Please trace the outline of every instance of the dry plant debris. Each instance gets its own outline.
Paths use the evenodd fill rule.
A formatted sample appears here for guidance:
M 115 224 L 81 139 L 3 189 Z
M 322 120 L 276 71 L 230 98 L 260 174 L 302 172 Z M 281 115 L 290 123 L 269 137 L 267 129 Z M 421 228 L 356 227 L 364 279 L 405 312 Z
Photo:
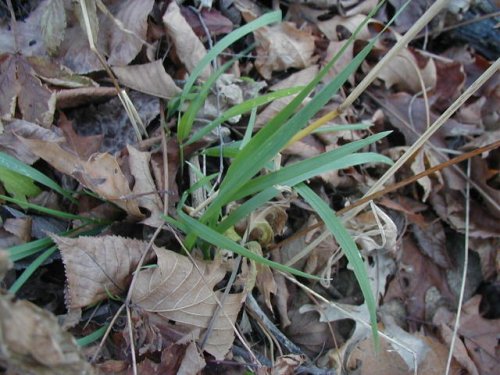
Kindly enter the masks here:
M 462 373 L 492 375 L 499 366 L 500 308 L 500 167 L 498 146 L 474 157 L 468 162 L 450 166 L 379 198 L 353 217 L 343 216 L 345 229 L 355 242 L 377 307 L 381 346 L 377 353 L 369 325 L 369 306 L 339 243 L 326 231 L 312 207 L 280 179 L 282 171 L 388 129 L 393 133 L 364 148 L 373 158 L 334 170 L 324 170 L 305 181 L 332 210 L 341 211 L 362 197 L 386 171 L 380 154 L 397 161 L 476 79 L 498 62 L 498 1 L 451 0 L 433 21 L 376 74 L 376 79 L 353 104 L 334 117 L 321 117 L 333 113 L 435 1 L 413 0 L 391 26 L 384 28 L 405 2 L 388 0 L 366 24 L 362 23 L 378 1 L 301 0 L 271 4 L 283 12 L 282 20 L 255 29 L 220 51 L 209 64 L 197 69 L 218 44 L 269 12 L 270 2 L 251 0 L 192 1 L 154 0 L 36 0 L 0 3 L 0 357 L 0 370 L 12 374 L 210 374 L 214 373 L 261 374 L 415 374 Z M 259 172 L 261 181 L 273 178 L 273 196 L 261 205 L 259 194 L 225 204 L 219 218 L 203 219 L 225 187 L 224 179 L 240 150 L 301 94 L 294 88 L 306 86 L 339 51 L 345 51 L 295 110 L 306 107 L 351 64 L 359 52 L 381 31 L 367 57 L 309 122 L 320 121 L 324 126 L 283 147 Z M 392 184 L 446 163 L 456 155 L 499 142 L 500 76 L 496 71 L 390 180 Z M 186 213 L 204 225 L 216 220 L 214 229 L 192 247 L 194 229 L 172 224 Z M 208 246 L 217 235 L 247 249 L 250 260 L 222 246 Z M 319 280 L 293 278 L 275 269 L 271 261 L 317 276 Z M 461 293 L 464 297 L 458 334 L 453 333 Z M 467 265 L 467 282 L 461 287 L 462 271 Z

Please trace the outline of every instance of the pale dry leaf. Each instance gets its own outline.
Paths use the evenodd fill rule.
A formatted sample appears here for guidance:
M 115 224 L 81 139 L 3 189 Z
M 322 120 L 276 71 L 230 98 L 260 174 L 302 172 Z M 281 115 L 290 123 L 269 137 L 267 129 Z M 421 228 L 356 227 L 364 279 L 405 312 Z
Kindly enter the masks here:
M 297 373 L 298 367 L 307 360 L 304 355 L 294 354 L 289 354 L 287 355 L 283 355 L 277 358 L 271 370 L 271 375 L 291 375 Z
M 439 307 L 434 316 L 432 322 L 438 327 L 440 335 L 446 344 L 451 348 L 451 344 L 453 335 L 452 325 L 455 319 L 455 315 L 450 312 L 444 307 Z M 470 357 L 462 340 L 458 339 L 454 343 L 453 357 L 468 371 L 470 375 L 479 375 L 478 369 Z
M 342 32 L 342 29 L 346 29 L 352 34 L 360 24 L 363 23 L 366 17 L 363 15 L 359 14 L 350 17 L 346 17 L 336 16 L 330 19 L 325 21 L 317 22 L 317 26 L 321 31 L 329 40 L 334 41 L 339 41 L 339 36 Z M 371 36 L 366 24 L 357 35 L 357 39 L 364 40 L 368 40 Z
M 147 249 L 147 242 L 118 236 L 86 237 L 70 238 L 51 235 L 52 238 L 61 252 L 67 280 L 67 288 L 66 303 L 69 308 L 83 308 L 105 299 L 110 295 L 114 296 L 125 292 L 141 257 Z M 151 250 L 145 261 L 149 260 L 155 255 Z
M 128 144 L 127 148 L 130 155 L 129 160 L 130 171 L 133 176 L 135 181 L 132 191 L 133 195 L 137 195 L 134 199 L 140 207 L 147 209 L 151 215 L 146 219 L 141 222 L 154 227 L 160 226 L 165 222 L 161 216 L 163 213 L 163 204 L 152 176 L 150 166 L 150 162 L 151 156 L 149 152 L 141 152 Z
M 185 353 L 179 368 L 177 372 L 178 375 L 186 375 L 197 374 L 201 372 L 206 365 L 206 361 L 200 352 L 195 342 L 191 341 L 186 349 Z
M 84 87 L 80 88 L 58 90 L 56 93 L 56 109 L 64 109 L 87 106 L 92 103 L 105 101 L 117 95 L 117 90 L 113 87 Z
M 14 235 L 20 239 L 20 243 L 25 243 L 29 242 L 31 238 L 32 219 L 33 218 L 29 217 L 19 218 L 7 218 L 4 223 L 3 228 L 8 232 Z
M 51 313 L 27 301 L 17 300 L 11 295 L 2 295 L 0 297 L 0 351 L 0 362 L 7 373 L 20 374 L 55 375 L 75 374 L 90 375 L 96 372 L 86 360 L 80 350 L 73 336 L 60 327 L 55 316 Z
M 96 54 L 90 48 L 87 36 L 79 25 L 74 26 L 66 29 L 65 38 L 60 48 L 59 54 L 61 62 L 75 72 L 81 74 L 86 74 L 104 69 Z M 102 43 L 104 43 L 105 38 L 97 38 Z M 100 44 L 97 50 L 102 50 L 103 48 Z M 100 32 L 104 34 L 102 30 Z
M 114 66 L 125 66 L 133 60 L 140 51 L 147 36 L 148 22 L 148 17 L 154 5 L 154 0 L 129 0 L 119 3 L 119 7 L 115 17 L 123 24 L 123 29 L 115 25 L 111 29 L 109 54 L 108 63 Z
M 137 279 L 137 283 L 132 296 L 132 302 L 147 312 L 167 321 L 174 321 L 179 328 L 191 330 L 202 330 L 201 338 L 206 331 L 218 306 L 216 299 L 221 300 L 223 293 L 219 291 L 214 291 L 214 287 L 224 278 L 226 272 L 220 263 L 194 260 L 194 264 L 189 258 L 165 249 L 155 248 L 158 260 L 158 268 L 141 270 Z M 218 359 L 223 359 L 232 345 L 234 338 L 233 326 L 245 298 L 246 292 L 230 294 L 225 298 L 223 307 L 213 322 L 211 333 L 208 337 L 204 349 Z
M 90 37 L 94 43 L 97 43 L 99 34 L 100 22 L 97 13 L 96 1 L 92 0 L 81 0 L 77 3 L 73 3 L 73 10 L 79 22 L 85 40 L 88 44 L 89 35 L 88 37 L 88 31 L 90 31 Z M 90 26 L 90 30 L 87 30 L 87 19 Z M 83 9 L 82 4 L 84 5 L 85 9 L 85 15 Z
M 389 256 L 388 252 L 384 250 L 374 250 L 370 255 L 372 262 L 365 262 L 367 270 L 367 274 L 373 294 L 378 302 L 383 297 L 385 293 L 388 278 L 394 274 L 396 270 L 396 264 L 393 258 Z
M 418 93 L 424 90 L 428 90 L 436 86 L 437 78 L 436 66 L 433 59 L 425 57 L 416 50 L 408 48 L 402 50 L 386 64 L 382 68 L 378 73 L 377 77 L 384 81 L 387 88 L 391 88 L 392 86 L 396 86 L 398 90 L 408 92 L 412 94 Z M 422 85 L 420 78 L 422 79 L 424 87 Z
M 41 29 L 45 45 L 47 50 L 51 55 L 55 55 L 59 47 L 64 39 L 64 35 L 66 27 L 66 15 L 63 0 L 49 0 L 43 4 L 44 8 L 45 8 L 41 18 Z
M 262 295 L 265 303 L 268 308 L 273 311 L 271 300 L 271 295 L 277 295 L 277 284 L 274 278 L 273 273 L 270 267 L 266 265 L 256 262 L 252 261 L 252 266 L 256 267 L 250 269 L 251 277 L 247 277 L 247 280 L 252 278 L 255 285 Z M 263 255 L 262 249 L 259 243 L 254 241 L 246 242 L 246 247 L 251 251 L 262 257 Z M 247 287 L 249 290 L 253 289 L 252 286 L 247 283 Z
M 169 99 L 181 92 L 180 88 L 175 83 L 169 74 L 167 74 L 163 66 L 162 59 L 150 63 L 137 65 L 132 65 L 121 67 L 114 67 L 112 70 L 122 84 L 135 90 L 154 96 L 162 98 Z
M 18 136 L 29 138 L 35 138 L 48 141 L 54 141 L 61 140 L 62 136 L 52 131 L 33 123 L 18 119 L 10 121 L 5 121 L 4 126 L 4 132 L 0 136 L 0 151 L 4 152 L 12 156 L 25 163 L 31 165 L 40 158 L 32 152 L 29 146 L 27 146 L 19 140 Z
M 312 65 L 316 59 L 313 57 L 315 46 L 315 39 L 312 33 L 298 29 L 293 23 L 287 22 L 283 22 L 273 26 L 260 28 L 254 32 L 255 38 L 257 42 L 257 58 L 255 62 L 255 67 L 264 78 L 270 79 L 273 71 L 282 71 L 291 68 L 306 68 Z
M 175 1 L 172 1 L 169 5 L 163 17 L 163 21 L 167 34 L 172 40 L 175 46 L 177 55 L 188 71 L 188 72 L 192 72 L 207 52 L 203 44 L 196 35 L 191 27 L 181 13 L 179 7 Z M 202 72 L 200 76 L 201 79 L 206 80 L 210 76 L 211 72 L 210 66 L 207 66 Z
M 285 79 L 270 87 L 272 91 L 306 85 L 316 76 L 319 70 L 319 65 L 314 65 L 294 73 Z M 288 104 L 291 102 L 296 95 L 289 96 L 272 101 L 265 109 L 258 114 L 255 125 L 260 127 L 266 124 L 270 120 Z
M 127 179 L 123 173 L 115 157 L 107 153 L 94 154 L 87 160 L 83 160 L 74 154 L 64 149 L 58 143 L 20 137 L 18 138 L 36 154 L 60 172 L 71 176 L 78 180 L 81 184 L 102 197 L 110 201 L 118 206 L 135 218 L 142 218 L 143 216 L 135 200 L 123 199 L 129 197 L 132 193 L 129 187 Z
M 361 375 L 411 375 L 415 372 L 408 368 L 406 364 L 399 354 L 389 344 L 386 340 L 381 340 L 381 347 L 378 352 L 374 352 L 374 345 L 372 337 L 370 336 L 362 341 L 351 351 L 345 354 L 347 357 L 347 368 Z M 441 375 L 446 372 L 446 364 L 447 348 L 436 340 L 429 336 L 413 335 L 408 334 L 433 349 L 428 350 L 418 367 L 418 374 Z M 450 373 L 455 374 L 460 373 L 461 367 L 453 360 Z
M 16 102 L 24 120 L 37 123 L 46 127 L 50 126 L 52 122 L 55 108 L 55 93 L 52 92 L 34 75 L 35 73 L 28 59 L 20 55 L 3 55 L 0 59 L 0 117 L 4 120 L 13 118 L 16 108 Z

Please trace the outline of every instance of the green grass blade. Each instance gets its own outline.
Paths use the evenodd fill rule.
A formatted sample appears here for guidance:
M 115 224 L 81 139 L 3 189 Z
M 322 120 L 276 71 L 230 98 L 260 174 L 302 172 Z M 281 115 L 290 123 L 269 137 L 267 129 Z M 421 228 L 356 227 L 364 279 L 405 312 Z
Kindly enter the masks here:
M 25 176 L 53 190 L 72 201 L 74 204 L 76 201 L 71 195 L 71 194 L 63 189 L 54 181 L 45 175 L 34 168 L 5 153 L 0 152 L 0 166 Z
M 57 250 L 57 246 L 53 246 L 46 250 L 29 265 L 24 271 L 16 280 L 9 289 L 9 292 L 13 294 L 17 293 L 19 290 L 25 283 L 42 264 Z
M 200 91 L 191 103 L 185 113 L 182 115 L 178 125 L 177 136 L 180 144 L 188 137 L 191 131 L 193 124 L 200 109 L 203 106 L 212 86 L 221 75 L 233 64 L 233 59 L 225 64 L 209 77 L 209 78 L 202 86 Z
M 244 247 L 205 225 L 189 216 L 181 211 L 179 214 L 181 220 L 189 230 L 205 241 L 219 248 L 229 250 L 235 253 L 248 258 L 260 264 L 267 265 L 280 271 L 292 274 L 301 277 L 319 280 L 318 276 L 311 275 L 293 268 L 269 260 L 250 251 Z M 176 225 L 173 220 L 171 224 Z
M 371 124 L 361 123 L 358 123 L 354 124 L 345 124 L 325 125 L 313 131 L 314 134 L 323 133 L 327 133 L 343 131 L 347 131 L 364 130 L 368 129 L 373 125 Z
M 393 164 L 392 160 L 382 155 L 375 153 L 357 153 L 327 161 L 329 155 L 323 154 L 317 157 L 305 160 L 272 173 L 258 177 L 251 181 L 240 189 L 235 195 L 230 198 L 231 201 L 240 199 L 268 188 L 272 186 L 280 185 L 292 187 L 311 178 L 330 171 L 348 168 L 357 165 L 368 163 L 380 163 Z
M 242 141 L 235 141 L 223 145 L 222 148 L 222 153 L 223 157 L 228 158 L 232 158 L 236 157 L 239 152 Z M 218 146 L 214 147 L 211 147 L 204 150 L 202 152 L 203 155 L 214 157 L 218 157 L 220 156 L 221 148 Z
M 353 59 L 349 65 L 330 82 L 307 104 L 297 113 L 292 116 L 285 124 L 284 122 L 302 102 L 312 89 L 316 86 L 336 60 L 341 56 L 342 49 L 291 102 L 263 128 L 259 131 L 233 161 L 221 185 L 220 192 L 218 196 L 208 208 L 204 215 L 203 220 L 218 214 L 221 208 L 226 202 L 226 197 L 232 196 L 251 178 L 261 169 L 263 165 L 278 153 L 301 128 L 321 109 L 356 70 L 372 49 L 376 38 L 363 48 Z M 343 46 L 347 47 L 348 43 Z
M 196 80 L 207 66 L 213 60 L 228 47 L 236 41 L 248 34 L 261 27 L 268 25 L 272 23 L 281 21 L 281 12 L 280 10 L 268 13 L 237 29 L 232 32 L 219 41 L 203 58 L 189 76 L 184 86 L 181 96 L 181 103 L 180 107 L 182 108 L 182 102 L 185 100 L 186 96 L 190 91 Z
M 41 239 L 29 242 L 24 244 L 13 246 L 5 250 L 9 253 L 9 259 L 14 262 L 25 258 L 36 253 L 45 249 L 53 243 L 49 236 Z M 67 231 L 63 233 L 68 233 Z
M 352 165 L 369 162 L 379 162 L 392 164 L 392 161 L 386 157 L 375 153 L 353 154 L 357 150 L 379 140 L 391 132 L 382 132 L 360 140 L 349 143 L 338 148 L 311 158 L 303 160 L 274 172 L 254 178 L 244 185 L 240 187 L 234 195 L 225 197 L 226 201 L 236 200 L 265 189 L 273 185 L 287 185 L 292 186 L 298 183 L 330 170 L 337 169 L 346 168 Z
M 249 112 L 253 109 L 278 99 L 296 94 L 302 90 L 302 87 L 294 87 L 282 89 L 253 98 L 236 105 L 227 110 L 220 116 L 198 130 L 184 145 L 189 145 L 199 140 L 219 125 L 231 118 Z
M 377 327 L 376 304 L 370 285 L 366 269 L 361 255 L 354 241 L 342 224 L 341 220 L 336 216 L 334 211 L 311 189 L 306 184 L 300 184 L 295 187 L 296 190 L 304 199 L 316 212 L 324 222 L 326 226 L 333 235 L 339 245 L 342 249 L 349 263 L 352 267 L 356 278 L 359 284 L 369 311 L 374 341 L 377 348 L 379 347 L 379 339 Z
M 97 330 L 86 336 L 76 339 L 77 344 L 81 347 L 87 346 L 96 341 L 102 338 L 104 335 L 109 326 L 109 324 L 105 324 Z

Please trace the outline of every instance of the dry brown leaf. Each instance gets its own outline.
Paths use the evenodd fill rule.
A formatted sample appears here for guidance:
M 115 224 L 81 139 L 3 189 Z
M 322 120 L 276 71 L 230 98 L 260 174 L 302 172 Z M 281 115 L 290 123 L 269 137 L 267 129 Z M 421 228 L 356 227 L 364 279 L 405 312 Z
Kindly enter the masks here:
M 334 41 L 339 41 L 339 34 L 342 34 L 343 29 L 347 30 L 352 34 L 360 24 L 367 18 L 363 15 L 358 14 L 350 17 L 346 17 L 336 16 L 330 19 L 325 21 L 317 22 L 317 25 L 321 31 L 329 40 Z M 372 36 L 368 30 L 367 26 L 364 26 L 362 30 L 358 34 L 356 39 L 367 40 Z
M 25 163 L 31 165 L 40 158 L 32 152 L 29 146 L 27 146 L 16 136 L 22 136 L 28 138 L 35 138 L 48 141 L 57 141 L 62 139 L 62 137 L 54 132 L 33 123 L 24 120 L 14 119 L 16 120 L 4 122 L 4 132 L 0 136 L 0 151 L 4 152 L 12 156 Z
M 16 104 L 22 115 L 23 119 L 48 127 L 52 122 L 55 107 L 56 95 L 41 83 L 40 79 L 35 76 L 35 72 L 28 59 L 18 54 L 13 55 L 5 54 L 0 56 L 0 98 L 0 115 L 1 119 L 12 119 L 16 113 Z
M 294 73 L 285 79 L 270 87 L 270 90 L 276 90 L 295 87 L 298 86 L 305 86 L 316 76 L 319 70 L 318 65 L 312 65 L 312 66 Z M 296 95 L 293 95 L 272 101 L 257 117 L 256 122 L 256 126 L 259 127 L 263 126 L 287 105 L 291 102 Z
M 453 335 L 452 324 L 454 324 L 455 315 L 448 311 L 445 307 L 441 307 L 436 312 L 432 321 L 439 329 L 440 335 L 449 348 L 451 345 Z M 453 357 L 468 371 L 470 375 L 479 375 L 478 371 L 476 366 L 468 354 L 465 346 L 462 340 L 455 340 L 453 353 Z
M 436 66 L 433 59 L 427 58 L 420 54 L 417 50 L 407 48 L 402 50 L 385 65 L 381 69 L 377 76 L 384 81 L 387 88 L 390 88 L 395 85 L 399 91 L 405 91 L 413 94 L 432 88 L 436 87 L 437 77 Z M 422 85 L 420 79 L 423 81 L 424 87 Z
M 141 152 L 129 145 L 127 147 L 130 156 L 129 161 L 130 171 L 135 180 L 132 192 L 136 196 L 135 200 L 139 206 L 148 210 L 150 214 L 148 218 L 142 221 L 142 223 L 155 227 L 161 226 L 164 222 L 163 218 L 161 216 L 163 213 L 163 204 L 151 174 L 150 163 L 151 155 L 147 152 Z
M 118 3 L 119 7 L 115 16 L 117 20 L 121 21 L 123 27 L 119 28 L 115 23 L 111 29 L 110 40 L 109 39 L 110 49 L 108 64 L 115 66 L 124 66 L 131 62 L 137 55 L 140 51 L 147 36 L 148 21 L 148 17 L 154 5 L 154 0 L 126 0 L 126 1 Z
M 167 34 L 171 37 L 175 46 L 177 55 L 188 71 L 188 72 L 192 72 L 199 62 L 206 54 L 206 50 L 203 44 L 196 35 L 191 27 L 181 13 L 179 7 L 175 1 L 172 1 L 169 5 L 163 17 L 163 22 L 165 26 Z M 205 80 L 210 76 L 211 72 L 210 66 L 207 66 L 199 77 Z
M 90 104 L 96 102 L 111 98 L 117 95 L 116 89 L 113 87 L 81 87 L 83 88 L 69 89 L 65 89 L 56 91 L 56 109 L 62 109 L 73 108 Z
M 25 217 L 23 218 L 7 218 L 4 223 L 3 228 L 8 232 L 14 235 L 19 239 L 21 244 L 29 242 L 31 238 L 32 222 L 32 217 Z
M 427 256 L 433 260 L 435 264 L 436 264 L 444 269 L 448 269 L 454 265 L 447 251 L 446 244 L 446 235 L 441 221 L 436 218 L 428 218 L 425 223 L 419 223 L 411 224 L 412 231 L 415 239 L 421 251 Z
M 133 65 L 121 67 L 114 67 L 112 70 L 122 84 L 138 91 L 154 96 L 162 98 L 169 99 L 182 91 L 179 89 L 169 74 L 167 74 L 163 66 L 162 59 L 150 63 L 138 65 Z
M 410 375 L 415 374 L 413 370 L 409 369 L 401 357 L 386 340 L 381 340 L 381 347 L 379 352 L 374 353 L 374 344 L 371 337 L 359 343 L 356 347 L 350 354 L 347 365 L 351 371 L 358 370 L 357 374 L 364 375 Z M 428 336 L 413 335 L 407 334 L 425 343 L 433 349 L 428 350 L 418 366 L 418 374 L 441 375 L 445 373 L 446 368 L 447 348 L 436 340 Z M 460 373 L 461 367 L 453 360 L 451 368 L 451 373 Z M 404 341 L 402 342 L 407 345 Z
M 88 306 L 105 299 L 110 295 L 123 294 L 126 290 L 137 265 L 147 246 L 147 242 L 143 241 L 116 236 L 67 238 L 51 235 L 60 250 L 65 267 L 68 286 L 66 302 L 69 308 L 80 308 Z M 151 251 L 147 261 L 155 255 Z
M 4 250 L 0 250 L 0 282 L 2 281 L 6 274 L 8 270 L 12 268 L 13 264 L 13 263 L 10 259 L 9 252 L 8 252 Z
M 79 25 L 73 26 L 75 27 L 67 28 L 65 34 L 65 38 L 59 50 L 60 59 L 62 63 L 73 71 L 80 74 L 86 74 L 104 69 L 96 54 L 90 49 L 87 36 Z M 104 42 L 105 38 L 98 38 L 98 41 Z
M 76 374 L 89 375 L 95 373 L 94 369 L 85 359 L 72 335 L 62 330 L 53 314 L 27 301 L 15 300 L 14 296 L 1 294 L 0 299 L 0 355 L 0 362 L 3 368 L 9 373 L 47 375 L 57 375 Z
M 202 330 L 201 338 L 206 331 L 218 306 L 216 299 L 221 300 L 223 292 L 214 290 L 215 285 L 223 279 L 226 273 L 220 263 L 195 261 L 194 265 L 189 258 L 168 250 L 155 248 L 158 259 L 158 268 L 141 270 L 137 279 L 137 283 L 132 296 L 132 301 L 145 311 L 167 321 L 174 321 L 177 327 L 192 330 Z M 233 294 L 228 294 L 224 302 L 224 306 L 218 314 L 213 323 L 211 332 L 207 339 L 204 349 L 218 359 L 223 359 L 232 345 L 234 338 L 233 326 L 245 297 L 246 292 Z
M 282 71 L 291 68 L 306 68 L 313 64 L 315 60 L 313 57 L 315 45 L 315 38 L 310 32 L 299 30 L 293 23 L 287 22 L 283 22 L 273 26 L 260 28 L 254 32 L 255 38 L 257 42 L 257 58 L 255 62 L 255 67 L 264 78 L 270 79 L 273 71 Z
M 432 317 L 434 310 L 439 303 L 451 303 L 456 299 L 450 290 L 446 277 L 446 273 L 441 269 L 429 258 L 423 255 L 411 237 L 407 235 L 402 240 L 403 245 L 399 264 L 399 268 L 394 279 L 390 281 L 384 300 L 386 302 L 394 299 L 406 301 L 406 306 L 408 313 L 410 328 L 415 327 L 416 323 Z M 435 294 L 439 295 L 435 298 L 432 298 Z
M 85 160 L 89 159 L 92 154 L 97 153 L 100 147 L 103 140 L 103 135 L 85 136 L 81 136 L 76 133 L 73 128 L 72 121 L 68 120 L 66 116 L 61 112 L 59 119 L 59 127 L 64 133 L 66 139 L 68 143 L 81 159 Z
M 469 354 L 477 367 L 480 374 L 491 375 L 497 373 L 498 367 L 498 353 L 499 349 L 498 338 L 500 335 L 500 319 L 486 319 L 481 316 L 479 312 L 479 306 L 481 299 L 481 295 L 476 295 L 467 302 L 463 307 L 463 312 L 460 323 L 459 334 L 463 339 Z M 453 324 L 451 321 L 449 325 Z
M 76 74 L 66 67 L 56 63 L 46 57 L 36 56 L 32 56 L 27 58 L 36 75 L 45 82 L 55 86 L 67 88 L 96 87 L 99 85 L 96 82 L 89 78 L 81 75 Z
M 130 196 L 132 192 L 129 187 L 127 179 L 122 172 L 116 158 L 106 153 L 94 154 L 87 160 L 83 160 L 72 153 L 64 149 L 57 143 L 19 137 L 19 139 L 40 157 L 62 173 L 67 174 L 75 178 L 84 186 L 88 188 L 100 196 L 114 203 L 135 218 L 142 218 L 143 216 L 136 201 L 128 199 L 123 199 Z

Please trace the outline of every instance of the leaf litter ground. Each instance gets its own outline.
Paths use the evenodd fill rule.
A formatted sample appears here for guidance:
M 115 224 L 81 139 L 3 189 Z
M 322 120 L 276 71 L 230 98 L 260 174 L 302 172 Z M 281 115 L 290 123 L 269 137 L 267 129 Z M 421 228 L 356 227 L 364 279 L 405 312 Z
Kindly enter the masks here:
M 342 373 L 381 374 L 444 373 L 449 347 L 454 340 L 451 373 L 493 374 L 498 366 L 498 337 L 500 330 L 498 249 L 500 205 L 498 149 L 472 158 L 470 179 L 466 174 L 466 165 L 452 166 L 387 195 L 344 224 L 360 251 L 377 305 L 382 347 L 374 353 L 368 313 L 359 285 L 338 244 L 319 224 L 319 217 L 297 194 L 282 186 L 271 202 L 252 211 L 223 234 L 256 255 L 320 277 L 320 281 L 301 279 L 302 285 L 277 270 L 222 249 L 208 262 L 198 250 L 186 257 L 179 230 L 165 225 L 164 216 L 179 217 L 176 207 L 182 202 L 187 213 L 197 218 L 197 207 L 212 195 L 206 175 L 223 176 L 231 160 L 218 158 L 219 144 L 247 140 L 249 128 L 258 131 L 292 100 L 290 96 L 279 98 L 252 112 L 236 114 L 185 147 L 176 136 L 176 116 L 168 117 L 175 109 L 185 80 L 218 39 L 269 11 L 269 4 L 247 0 L 181 5 L 168 1 L 84 2 L 87 20 L 80 3 L 58 0 L 14 4 L 17 21 L 12 28 L 8 13 L 2 9 L 0 71 L 0 151 L 45 174 L 78 199 L 76 204 L 7 167 L 0 169 L 3 201 L 0 269 L 4 288 L 16 293 L 19 302 L 3 291 L 0 301 L 2 346 L 0 367 L 15 373 L 184 373 Z M 423 33 L 379 72 L 376 81 L 352 107 L 317 131 L 287 146 L 263 173 L 288 166 L 388 129 L 394 133 L 366 149 L 396 160 L 499 55 L 486 39 L 499 31 L 491 26 L 495 6 L 488 1 L 475 4 L 452 2 Z M 234 106 L 267 93 L 306 85 L 343 45 L 376 2 L 349 3 L 324 1 L 281 3 L 285 21 L 260 28 L 232 46 L 201 72 L 200 80 L 207 80 L 223 64 L 254 42 L 257 46 L 234 63 L 214 84 L 194 119 L 194 133 Z M 499 83 L 497 74 L 478 90 L 395 177 L 398 181 L 448 160 L 456 154 L 498 141 Z M 332 209 L 339 210 L 360 198 L 387 168 L 373 159 L 371 163 L 325 172 L 307 183 Z M 411 5 L 377 43 L 365 62 L 318 114 L 317 118 L 336 108 L 363 77 L 430 5 L 420 0 Z M 391 0 L 368 22 L 319 86 L 329 84 L 403 3 Z M 91 30 L 117 84 L 126 89 L 135 109 L 127 112 L 98 56 L 91 50 L 85 30 Z M 456 341 L 452 335 L 460 289 L 467 225 L 469 256 L 461 323 Z M 472 188 L 469 223 L 465 223 L 467 180 Z M 102 347 L 98 341 L 118 310 L 117 318 Z M 471 27 L 482 34 L 483 44 L 466 37 Z M 73 239 L 62 233 L 75 228 L 82 235 Z M 242 201 L 225 209 L 228 215 L 238 209 Z M 147 131 L 132 128 L 130 116 Z M 67 214 L 51 218 L 46 209 Z M 80 349 L 68 332 L 79 339 Z M 128 316 L 120 306 L 127 302 Z

